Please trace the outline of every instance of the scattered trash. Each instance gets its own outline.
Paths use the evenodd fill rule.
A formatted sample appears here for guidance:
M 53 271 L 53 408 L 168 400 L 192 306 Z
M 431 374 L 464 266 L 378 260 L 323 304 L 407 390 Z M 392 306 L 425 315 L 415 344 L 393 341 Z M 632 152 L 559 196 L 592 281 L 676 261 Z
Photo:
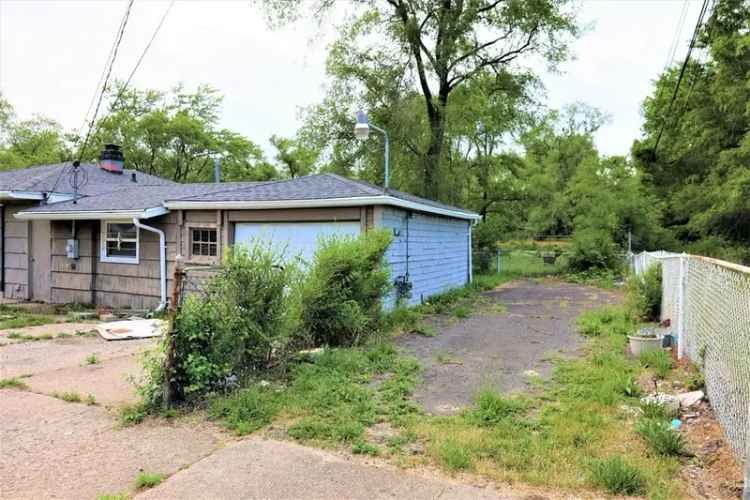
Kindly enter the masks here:
M 681 408 L 688 408 L 693 406 L 701 401 L 705 396 L 702 390 L 695 391 L 684 393 L 677 396 L 679 400 Z
M 533 370 L 527 370 L 523 372 L 523 375 L 528 378 L 539 378 L 542 376 L 537 371 Z
M 107 340 L 124 340 L 128 339 L 156 337 L 161 336 L 166 326 L 166 321 L 150 319 L 152 320 L 115 321 L 101 324 L 96 326 L 97 331 L 101 337 Z
M 673 395 L 661 393 L 654 393 L 641 398 L 641 404 L 657 404 L 668 410 L 671 415 L 677 415 L 680 407 L 680 401 L 678 397 Z
M 681 420 L 679 419 L 673 419 L 671 422 L 671 426 L 673 430 L 678 431 L 680 428 L 682 424 Z

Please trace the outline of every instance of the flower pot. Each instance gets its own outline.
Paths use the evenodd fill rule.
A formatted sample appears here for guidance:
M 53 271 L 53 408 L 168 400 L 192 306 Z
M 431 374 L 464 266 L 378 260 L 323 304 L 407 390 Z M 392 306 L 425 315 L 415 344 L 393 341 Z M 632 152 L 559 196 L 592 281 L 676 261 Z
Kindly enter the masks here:
M 635 356 L 640 356 L 641 353 L 649 351 L 661 349 L 662 338 L 658 337 L 628 336 L 631 353 Z

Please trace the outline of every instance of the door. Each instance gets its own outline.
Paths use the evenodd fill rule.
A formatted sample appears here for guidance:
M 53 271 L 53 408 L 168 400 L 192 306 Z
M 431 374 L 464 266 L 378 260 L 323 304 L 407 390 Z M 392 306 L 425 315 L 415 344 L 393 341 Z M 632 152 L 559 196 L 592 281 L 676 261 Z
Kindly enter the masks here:
M 39 301 L 50 302 L 51 272 L 51 242 L 50 221 L 36 221 L 31 221 L 31 263 L 30 267 L 31 299 Z
M 258 240 L 272 242 L 275 248 L 284 249 L 286 259 L 299 255 L 306 261 L 311 261 L 320 238 L 334 235 L 339 236 L 357 236 L 360 232 L 361 226 L 359 221 L 348 221 L 346 222 L 285 222 L 263 223 L 236 223 L 235 228 L 235 234 L 234 243 L 251 245 Z

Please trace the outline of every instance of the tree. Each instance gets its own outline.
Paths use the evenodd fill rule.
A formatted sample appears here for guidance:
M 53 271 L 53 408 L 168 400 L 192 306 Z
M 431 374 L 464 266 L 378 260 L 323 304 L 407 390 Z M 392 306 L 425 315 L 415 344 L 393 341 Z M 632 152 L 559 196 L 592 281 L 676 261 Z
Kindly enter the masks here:
M 572 13 L 567 10 L 569 0 L 363 0 L 356 3 L 358 9 L 341 29 L 340 37 L 332 50 L 332 56 L 346 66 L 354 84 L 366 87 L 372 83 L 371 76 L 374 70 L 399 75 L 394 81 L 403 81 L 420 95 L 427 128 L 427 140 L 416 151 L 421 163 L 422 193 L 435 199 L 441 195 L 441 164 L 444 160 L 445 136 L 449 121 L 448 108 L 453 93 L 480 76 L 506 73 L 517 67 L 520 60 L 540 56 L 553 65 L 567 57 L 567 41 L 578 31 Z M 265 3 L 271 6 L 279 17 L 290 16 L 293 6 L 282 0 L 269 0 Z M 320 18 L 337 3 L 332 0 L 319 0 L 314 10 Z
M 29 167 L 35 165 L 54 164 L 64 161 L 69 155 L 68 145 L 61 126 L 56 122 L 48 118 L 38 115 L 26 120 L 17 120 L 12 106 L 0 93 L 0 170 L 6 170 Z
M 282 166 L 286 170 L 286 174 L 291 178 L 307 175 L 313 171 L 319 155 L 318 151 L 308 146 L 304 139 L 296 138 L 292 139 L 274 135 L 270 139 L 271 144 L 277 149 L 276 159 Z
M 199 86 L 195 92 L 188 92 L 180 85 L 168 92 L 152 90 L 123 89 L 118 82 L 110 94 L 121 98 L 114 99 L 110 112 L 98 121 L 95 132 L 81 158 L 95 160 L 103 143 L 121 143 L 127 164 L 140 171 L 169 178 L 178 182 L 212 181 L 214 158 L 221 158 L 223 180 L 267 180 L 279 177 L 276 169 L 264 159 L 262 149 L 238 133 L 218 127 L 222 99 L 216 90 L 208 86 Z

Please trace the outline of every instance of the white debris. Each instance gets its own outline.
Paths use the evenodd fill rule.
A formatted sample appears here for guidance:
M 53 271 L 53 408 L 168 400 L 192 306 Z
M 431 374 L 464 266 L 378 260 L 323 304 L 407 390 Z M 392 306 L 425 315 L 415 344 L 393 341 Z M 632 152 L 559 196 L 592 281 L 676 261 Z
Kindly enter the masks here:
M 527 370 L 523 372 L 523 375 L 528 378 L 537 378 L 541 377 L 540 373 L 534 370 Z
M 100 324 L 95 327 L 101 337 L 107 340 L 123 340 L 127 339 L 157 337 L 161 335 L 166 327 L 166 322 L 161 320 L 152 319 L 152 320 L 117 321 Z
M 701 401 L 704 397 L 703 391 L 698 390 L 694 391 L 685 393 L 678 395 L 679 402 L 682 408 L 689 408 Z
M 661 393 L 654 393 L 641 398 L 641 404 L 656 404 L 663 407 L 668 410 L 670 414 L 675 415 L 678 413 L 680 406 L 680 401 L 678 397 L 673 395 Z

